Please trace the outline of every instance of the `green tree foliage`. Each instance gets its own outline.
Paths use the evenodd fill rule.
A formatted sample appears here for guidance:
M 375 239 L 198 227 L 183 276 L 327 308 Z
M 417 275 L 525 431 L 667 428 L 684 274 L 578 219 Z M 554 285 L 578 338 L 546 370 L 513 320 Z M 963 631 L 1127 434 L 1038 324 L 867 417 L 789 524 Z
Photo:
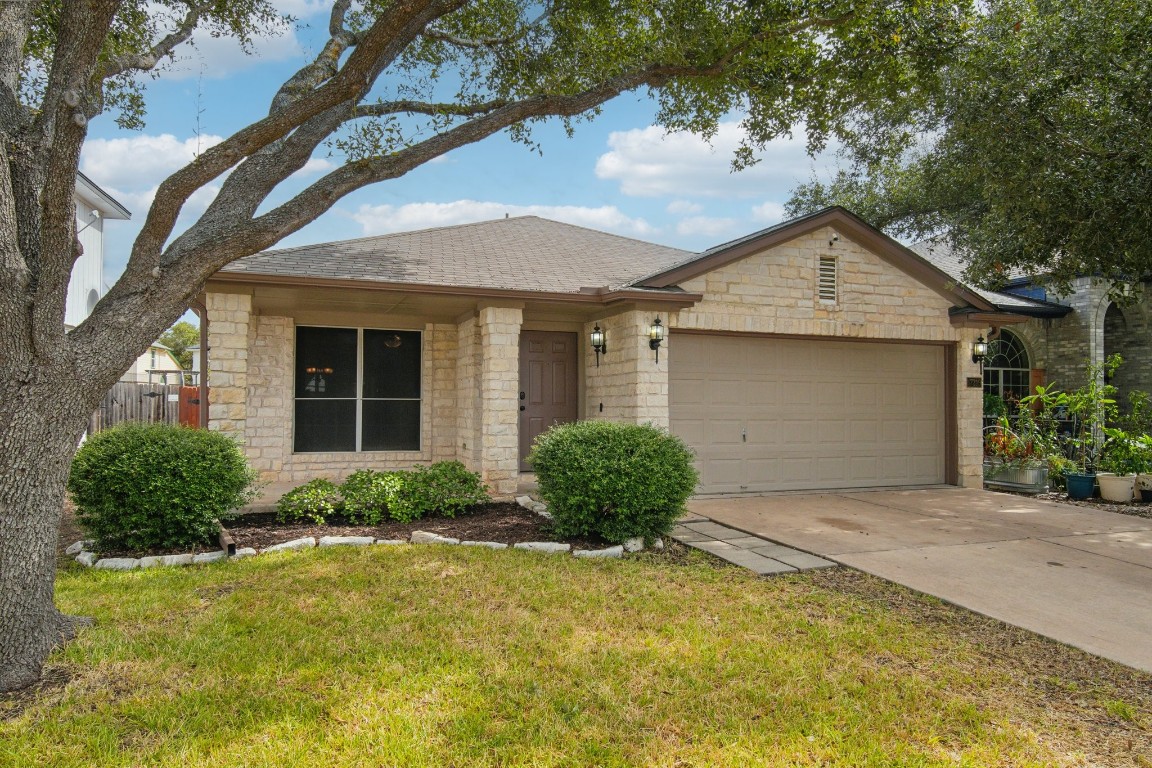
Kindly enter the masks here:
M 795 214 L 839 203 L 893 234 L 909 238 L 942 237 L 969 257 L 969 276 L 980 285 L 995 286 L 1014 270 L 1044 277 L 1063 290 L 1075 276 L 1095 274 L 1123 283 L 1148 277 L 1152 270 L 1152 116 L 1147 103 L 1152 90 L 1152 5 L 1134 0 L 994 0 L 959 51 L 959 61 L 943 71 L 934 90 L 870 110 L 859 120 L 845 147 L 848 164 L 828 184 L 816 180 L 797 189 L 788 207 Z
M 179 321 L 159 337 L 159 342 L 169 348 L 184 370 L 191 370 L 193 359 L 189 347 L 199 345 L 200 337 L 198 327 L 186 321 Z
M 78 252 L 73 192 L 80 154 L 91 120 L 109 112 L 125 127 L 140 127 L 146 117 L 144 85 L 200 33 L 235 38 L 247 46 L 290 23 L 266 0 L 27 0 L 0 3 L 0 345 L 0 662 L 0 692 L 34 682 L 46 655 L 76 624 L 53 607 L 54 547 L 69 460 L 100 397 L 156 338 L 178 320 L 209 278 L 225 265 L 275 244 L 310 223 L 352 192 L 374 183 L 394 181 L 449 151 L 504 132 L 531 146 L 531 124 L 557 118 L 571 127 L 620 94 L 641 91 L 655 96 L 663 126 L 710 135 L 731 111 L 743 113 L 748 139 L 735 162 L 752 163 L 757 149 L 803 121 L 813 148 L 846 126 L 854 111 L 919 92 L 956 43 L 972 0 L 548 0 L 329 0 L 328 36 L 265 101 L 268 113 L 207 149 L 159 185 L 122 274 L 81 326 L 64 333 L 67 279 Z M 334 169 L 307 184 L 292 176 L 318 153 L 334 157 Z M 202 215 L 179 219 L 193 195 L 211 185 L 220 189 Z

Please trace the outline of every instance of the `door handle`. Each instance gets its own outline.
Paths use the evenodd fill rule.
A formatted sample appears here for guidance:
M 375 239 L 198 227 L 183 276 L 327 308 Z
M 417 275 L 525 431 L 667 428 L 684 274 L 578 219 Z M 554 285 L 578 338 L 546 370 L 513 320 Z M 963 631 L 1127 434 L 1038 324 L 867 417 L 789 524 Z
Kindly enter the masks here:
M 524 405 L 520 405 L 518 409 L 522 412 L 526 410 L 526 406 Z
M 742 427 L 742 442 L 747 442 L 747 432 L 746 427 Z

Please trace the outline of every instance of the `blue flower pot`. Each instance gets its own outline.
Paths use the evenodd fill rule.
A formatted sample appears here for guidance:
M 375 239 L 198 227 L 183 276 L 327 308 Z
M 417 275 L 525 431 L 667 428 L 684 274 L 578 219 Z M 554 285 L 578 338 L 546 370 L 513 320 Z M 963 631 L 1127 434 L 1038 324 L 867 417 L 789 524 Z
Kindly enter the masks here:
M 1095 474 L 1068 473 L 1066 476 L 1066 487 L 1069 498 L 1080 500 L 1089 498 L 1093 495 L 1096 479 Z

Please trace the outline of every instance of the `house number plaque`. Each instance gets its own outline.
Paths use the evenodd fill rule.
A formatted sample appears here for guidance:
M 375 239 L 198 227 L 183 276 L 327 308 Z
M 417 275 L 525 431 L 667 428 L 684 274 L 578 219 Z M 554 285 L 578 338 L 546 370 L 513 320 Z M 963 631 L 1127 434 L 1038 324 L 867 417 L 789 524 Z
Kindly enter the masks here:
M 982 388 L 983 382 L 981 377 L 967 377 L 967 382 L 966 386 L 969 388 Z

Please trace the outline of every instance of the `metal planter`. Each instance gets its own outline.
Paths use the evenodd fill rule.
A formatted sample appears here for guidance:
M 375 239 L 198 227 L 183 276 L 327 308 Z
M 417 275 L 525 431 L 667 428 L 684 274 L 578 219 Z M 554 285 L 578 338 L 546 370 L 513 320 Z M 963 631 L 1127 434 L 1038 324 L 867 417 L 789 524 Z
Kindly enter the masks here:
M 1048 467 L 1024 468 L 1012 467 L 990 464 L 984 464 L 984 485 L 989 488 L 1018 491 L 1029 493 L 1045 493 L 1048 489 Z

